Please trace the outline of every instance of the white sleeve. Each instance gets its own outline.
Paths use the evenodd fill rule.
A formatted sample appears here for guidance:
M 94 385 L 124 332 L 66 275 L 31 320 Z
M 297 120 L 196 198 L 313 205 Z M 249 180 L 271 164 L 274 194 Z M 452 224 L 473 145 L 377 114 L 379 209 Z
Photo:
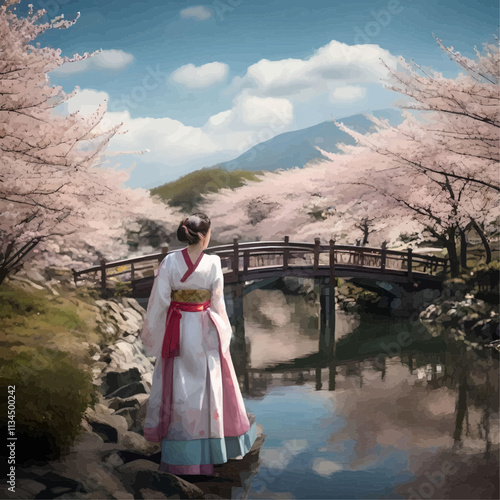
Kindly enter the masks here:
M 212 284 L 211 291 L 211 300 L 210 307 L 212 311 L 219 315 L 231 337 L 232 331 L 231 324 L 227 315 L 226 307 L 224 297 L 224 280 L 220 256 L 216 255 L 216 271 L 215 278 Z
M 166 325 L 166 319 L 167 311 L 170 305 L 171 299 L 170 266 L 169 253 L 162 261 L 158 270 L 158 275 L 155 277 L 147 308 L 147 312 L 145 318 L 143 327 L 140 336 L 145 348 L 146 354 L 151 357 L 152 356 L 160 357 Z

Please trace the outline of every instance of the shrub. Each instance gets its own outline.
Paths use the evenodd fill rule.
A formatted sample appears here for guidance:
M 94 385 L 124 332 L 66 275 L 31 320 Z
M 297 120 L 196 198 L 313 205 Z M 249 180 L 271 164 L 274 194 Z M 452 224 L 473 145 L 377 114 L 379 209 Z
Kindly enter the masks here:
M 83 413 L 89 404 L 94 405 L 97 400 L 91 374 L 77 367 L 71 357 L 67 353 L 42 347 L 13 346 L 8 350 L 3 349 L 0 358 L 0 384 L 2 395 L 0 407 L 2 435 L 7 436 L 7 386 L 15 385 L 15 406 L 16 464 L 24 464 L 30 459 L 38 461 L 58 459 L 61 454 L 67 453 L 69 447 L 81 430 L 80 424 Z

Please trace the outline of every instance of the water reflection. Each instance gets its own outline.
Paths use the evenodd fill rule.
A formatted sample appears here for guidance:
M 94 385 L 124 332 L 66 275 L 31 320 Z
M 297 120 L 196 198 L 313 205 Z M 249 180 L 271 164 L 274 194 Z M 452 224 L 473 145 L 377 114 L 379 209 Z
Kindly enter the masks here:
M 297 296 L 276 299 L 277 293 L 267 295 L 261 289 L 259 298 L 267 303 L 263 309 L 255 299 L 245 306 L 245 339 L 231 346 L 236 370 L 242 380 L 246 407 L 263 427 L 266 439 L 260 454 L 262 462 L 248 493 L 249 498 L 498 498 L 499 405 L 498 360 L 490 351 L 467 350 L 463 345 L 444 336 L 432 338 L 420 324 L 353 317 L 337 311 L 337 328 L 336 357 L 330 364 L 318 352 L 318 329 L 314 322 L 314 308 L 306 322 L 303 317 L 305 310 Z M 273 324 L 272 310 L 287 309 L 276 315 L 279 321 Z

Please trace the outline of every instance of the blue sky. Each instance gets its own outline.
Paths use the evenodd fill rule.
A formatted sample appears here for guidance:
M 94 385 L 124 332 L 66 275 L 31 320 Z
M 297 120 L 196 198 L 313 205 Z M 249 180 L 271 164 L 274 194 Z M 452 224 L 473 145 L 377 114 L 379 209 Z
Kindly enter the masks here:
M 67 105 L 69 110 L 91 111 L 103 98 L 108 100 L 109 124 L 124 121 L 129 132 L 112 139 L 109 150 L 150 150 L 145 155 L 116 156 L 124 167 L 137 163 L 127 184 L 132 187 L 151 187 L 176 178 L 198 168 L 234 158 L 253 145 L 285 131 L 303 128 L 327 120 L 391 106 L 401 95 L 383 88 L 381 58 L 393 66 L 398 56 L 442 72 L 444 76 L 453 77 L 460 71 L 437 46 L 432 33 L 467 56 L 472 57 L 474 44 L 479 48 L 498 30 L 499 9 L 497 0 L 353 0 L 347 1 L 327 0 L 214 0 L 206 2 L 181 0 L 135 2 L 124 0 L 42 0 L 33 2 L 34 9 L 45 8 L 50 18 L 62 14 L 70 20 L 79 12 L 81 17 L 74 26 L 66 30 L 50 30 L 37 39 L 41 44 L 61 48 L 63 56 L 103 49 L 103 53 L 84 62 L 67 64 L 50 74 L 51 81 L 70 93 L 77 84 L 82 92 Z M 17 8 L 20 14 L 27 11 L 27 1 Z

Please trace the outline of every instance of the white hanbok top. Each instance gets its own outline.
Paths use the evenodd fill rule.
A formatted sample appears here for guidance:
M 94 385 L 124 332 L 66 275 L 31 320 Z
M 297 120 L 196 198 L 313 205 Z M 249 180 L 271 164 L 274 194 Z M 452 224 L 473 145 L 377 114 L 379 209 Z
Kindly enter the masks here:
M 194 271 L 185 281 L 181 281 L 186 272 L 187 265 L 183 253 L 184 248 L 170 252 L 159 265 L 148 304 L 147 312 L 141 337 L 147 354 L 151 356 L 160 357 L 165 331 L 167 312 L 170 305 L 172 290 L 193 289 L 203 289 L 211 291 L 210 308 L 209 314 L 216 325 L 221 337 L 221 347 L 224 353 L 229 347 L 233 331 L 227 315 L 224 298 L 224 280 L 220 257 L 216 255 L 201 254 L 199 262 Z M 198 327 L 199 317 L 207 315 L 190 312 L 182 312 L 186 328 Z
M 201 254 L 197 262 L 193 263 L 185 249 L 169 252 L 160 265 L 152 289 L 141 337 L 147 354 L 156 358 L 153 380 L 144 429 L 144 438 L 155 443 L 164 439 L 178 442 L 232 436 L 242 436 L 249 431 L 250 425 L 229 350 L 232 333 L 232 328 L 227 315 L 224 298 L 224 280 L 220 257 L 216 255 Z M 198 311 L 182 311 L 179 326 L 180 351 L 178 356 L 162 358 L 162 347 L 165 334 L 167 314 L 171 301 L 172 290 L 201 289 L 211 291 L 209 308 Z

